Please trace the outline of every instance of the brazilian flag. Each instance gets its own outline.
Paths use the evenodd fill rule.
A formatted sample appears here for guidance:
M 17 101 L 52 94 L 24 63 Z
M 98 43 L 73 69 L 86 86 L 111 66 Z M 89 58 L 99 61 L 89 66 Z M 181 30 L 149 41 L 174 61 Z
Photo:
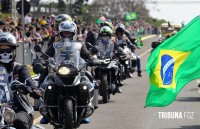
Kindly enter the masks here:
M 125 17 L 126 21 L 135 20 L 137 19 L 137 13 L 135 12 L 130 12 L 132 13 L 127 13 Z
M 143 42 L 141 36 L 137 36 L 136 40 L 137 38 L 137 46 L 141 48 L 143 46 Z
M 177 33 L 177 34 L 165 41 L 154 50 L 150 56 L 147 63 L 146 67 L 146 71 L 148 72 L 150 80 L 150 88 L 148 94 L 146 98 L 146 107 L 153 106 L 159 107 L 163 107 L 169 105 L 175 100 L 177 95 L 184 86 L 191 81 L 200 77 L 200 17 L 198 16 L 195 18 Z

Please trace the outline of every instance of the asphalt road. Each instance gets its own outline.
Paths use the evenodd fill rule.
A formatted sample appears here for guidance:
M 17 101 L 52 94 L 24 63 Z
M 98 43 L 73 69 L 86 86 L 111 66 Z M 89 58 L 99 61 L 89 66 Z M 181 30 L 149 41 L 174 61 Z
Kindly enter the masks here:
M 166 107 L 156 107 L 144 108 L 146 96 L 148 92 L 149 88 L 149 79 L 148 75 L 145 70 L 146 65 L 148 58 L 150 54 L 150 46 L 152 41 L 156 40 L 156 37 L 144 40 L 144 46 L 139 50 L 137 52 L 141 59 L 142 69 L 142 77 L 137 77 L 137 73 L 134 73 L 133 78 L 125 80 L 124 83 L 125 85 L 122 87 L 123 93 L 114 95 L 112 95 L 110 101 L 106 104 L 102 104 L 100 96 L 99 99 L 99 107 L 90 118 L 92 123 L 81 125 L 79 129 L 200 129 L 200 95 L 197 90 L 197 84 L 195 80 L 187 84 L 181 91 L 178 95 L 176 100 L 170 105 Z M 47 129 L 53 129 L 51 125 L 42 125 Z M 178 116 L 174 119 L 168 118 L 174 114 Z M 38 112 L 35 112 L 35 118 L 38 118 L 40 116 Z M 39 119 L 36 119 L 35 122 L 36 124 Z

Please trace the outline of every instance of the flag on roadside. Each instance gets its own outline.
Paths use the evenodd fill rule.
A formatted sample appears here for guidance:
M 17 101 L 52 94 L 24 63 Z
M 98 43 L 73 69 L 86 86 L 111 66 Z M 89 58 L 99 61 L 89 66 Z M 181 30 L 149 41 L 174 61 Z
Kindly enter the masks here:
M 96 23 L 99 24 L 103 23 L 101 19 L 100 18 L 96 20 Z
M 125 16 L 126 21 L 136 20 L 137 18 L 137 13 L 135 12 L 130 12 L 132 13 L 127 13 Z
M 134 20 L 138 19 L 137 18 L 137 13 L 135 12 L 133 12 L 129 15 L 131 15 L 131 19 Z
M 126 21 L 128 21 L 132 20 L 131 16 L 128 12 L 125 16 Z
M 143 46 L 143 42 L 141 36 L 137 36 L 136 38 L 137 42 L 137 46 L 141 48 Z
M 184 86 L 191 81 L 200 77 L 200 17 L 198 16 L 195 18 L 183 28 L 177 34 L 165 41 L 161 44 L 153 51 L 148 60 L 146 67 L 146 71 L 148 72 L 150 80 L 150 88 L 146 98 L 146 102 L 145 107 L 154 106 L 158 107 L 162 107 L 166 106 L 170 104 L 175 100 L 177 95 Z

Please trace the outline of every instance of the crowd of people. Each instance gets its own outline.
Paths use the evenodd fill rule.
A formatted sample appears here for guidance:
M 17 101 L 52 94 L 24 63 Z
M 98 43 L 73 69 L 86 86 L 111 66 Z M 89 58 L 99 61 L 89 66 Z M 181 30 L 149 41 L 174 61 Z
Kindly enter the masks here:
M 31 13 L 28 13 L 25 17 L 24 21 L 25 25 L 25 43 L 36 44 L 40 43 L 38 44 L 44 45 L 44 42 L 49 40 L 50 37 L 56 34 L 56 27 L 55 20 L 56 16 L 52 14 L 53 15 L 47 16 L 43 16 L 40 18 L 36 18 L 32 17 Z M 91 37 L 93 33 L 96 38 L 100 30 L 101 25 L 94 22 L 94 21 L 90 23 L 77 21 L 75 16 L 74 21 L 77 25 L 77 36 L 78 40 L 83 41 L 87 40 L 88 35 L 90 37 L 89 39 L 92 40 Z M 19 18 L 18 21 L 13 21 L 10 17 L 6 19 L 8 20 L 0 20 L 0 32 L 10 32 L 16 37 L 19 42 L 22 42 L 22 18 Z M 131 26 L 130 24 L 126 29 L 130 31 L 131 35 L 136 35 L 134 36 L 141 35 L 152 34 L 156 34 L 158 33 L 156 28 L 151 26 L 152 25 L 147 24 L 141 20 L 137 21 L 131 22 Z M 113 21 L 113 23 L 114 27 L 117 23 L 122 22 L 125 26 L 125 22 L 118 20 Z M 95 41 L 90 41 L 93 42 Z

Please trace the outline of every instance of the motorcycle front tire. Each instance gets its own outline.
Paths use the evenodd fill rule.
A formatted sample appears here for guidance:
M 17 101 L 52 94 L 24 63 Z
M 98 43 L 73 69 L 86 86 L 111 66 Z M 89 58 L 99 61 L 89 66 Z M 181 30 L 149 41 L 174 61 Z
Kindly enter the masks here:
M 64 129 L 75 129 L 73 123 L 73 103 L 71 99 L 66 99 L 64 102 L 64 110 L 63 108 L 64 112 L 64 117 L 65 115 L 64 120 Z
M 101 89 L 102 94 L 101 92 L 102 96 L 103 103 L 107 103 L 108 101 L 108 95 L 109 97 L 108 93 L 109 95 L 108 91 L 108 87 L 107 84 L 108 86 L 107 79 L 107 74 L 103 73 L 102 76 Z

